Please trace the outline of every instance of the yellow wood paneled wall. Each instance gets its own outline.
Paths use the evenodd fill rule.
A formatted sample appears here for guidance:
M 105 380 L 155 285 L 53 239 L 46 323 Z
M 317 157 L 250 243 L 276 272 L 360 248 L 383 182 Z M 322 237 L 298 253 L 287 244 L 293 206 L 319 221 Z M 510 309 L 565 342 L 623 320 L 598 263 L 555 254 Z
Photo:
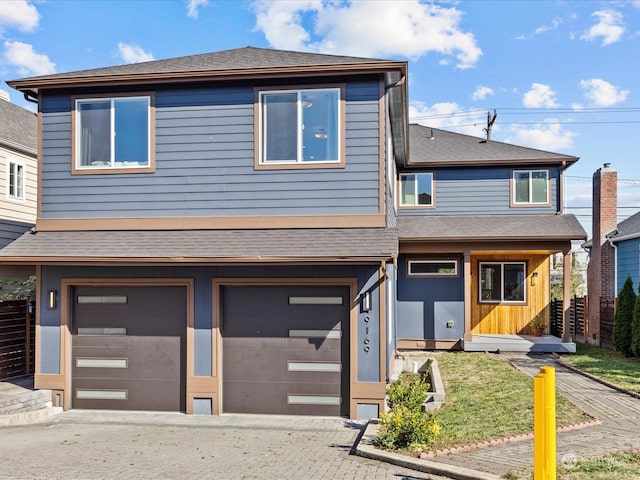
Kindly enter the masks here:
M 518 254 L 484 254 L 480 255 L 472 255 L 471 316 L 471 334 L 534 334 L 528 324 L 535 315 L 541 314 L 547 323 L 547 333 L 550 314 L 550 255 Z M 480 303 L 478 291 L 479 275 L 479 262 L 502 261 L 526 262 L 527 282 L 526 298 L 527 302 L 523 304 L 494 304 Z M 532 285 L 533 272 L 537 272 L 537 277 Z

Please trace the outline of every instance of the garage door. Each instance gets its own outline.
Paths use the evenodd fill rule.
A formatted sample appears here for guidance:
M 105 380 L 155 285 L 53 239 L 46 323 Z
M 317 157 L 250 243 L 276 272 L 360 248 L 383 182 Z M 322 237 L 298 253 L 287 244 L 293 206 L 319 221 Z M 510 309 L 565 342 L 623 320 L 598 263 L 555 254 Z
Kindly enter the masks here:
M 349 407 L 348 381 L 349 377 L 348 331 L 350 303 L 348 287 L 223 286 L 222 299 L 223 371 L 223 412 L 347 416 Z
M 159 411 L 185 411 L 185 367 L 187 298 L 186 287 L 175 286 L 141 287 L 101 287 L 79 286 L 74 288 L 72 328 L 72 407 L 86 409 L 150 410 Z

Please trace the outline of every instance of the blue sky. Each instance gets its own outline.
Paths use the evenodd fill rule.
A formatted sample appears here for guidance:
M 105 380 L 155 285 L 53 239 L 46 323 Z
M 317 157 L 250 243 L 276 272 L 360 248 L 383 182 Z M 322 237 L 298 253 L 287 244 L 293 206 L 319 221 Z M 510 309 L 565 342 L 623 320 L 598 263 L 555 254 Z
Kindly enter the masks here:
M 81 0 L 0 0 L 0 88 L 9 89 L 4 80 L 215 51 L 248 46 L 409 60 L 410 121 L 481 137 L 489 111 L 498 111 L 491 139 L 581 157 L 580 161 L 568 170 L 566 182 L 566 211 L 575 214 L 590 229 L 591 176 L 605 161 L 618 170 L 619 185 L 618 198 L 620 220 L 640 210 L 640 153 L 635 141 L 640 137 L 640 0 L 608 1 L 481 0 L 436 2 L 406 0 L 286 0 L 282 1 L 172 0 L 85 1 Z M 12 102 L 28 106 L 17 92 L 11 91 Z

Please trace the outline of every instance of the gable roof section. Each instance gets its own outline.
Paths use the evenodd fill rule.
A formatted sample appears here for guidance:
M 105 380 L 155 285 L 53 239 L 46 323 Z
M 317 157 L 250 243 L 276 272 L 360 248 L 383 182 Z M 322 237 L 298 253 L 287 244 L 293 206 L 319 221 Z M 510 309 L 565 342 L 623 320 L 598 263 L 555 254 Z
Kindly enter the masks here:
M 408 166 L 476 166 L 499 165 L 534 164 L 539 163 L 571 165 L 577 161 L 578 157 L 529 148 L 480 138 L 414 124 L 409 125 L 410 155 Z
M 586 239 L 586 232 L 576 218 L 572 215 L 510 215 L 474 215 L 428 216 L 402 216 L 397 219 L 398 236 L 400 241 L 432 241 L 436 242 L 451 241 L 479 242 L 484 241 L 494 242 L 513 241 L 559 241 L 582 240 Z
M 315 262 L 366 261 L 382 261 L 397 256 L 397 230 L 388 228 L 314 229 L 151 231 L 76 231 L 27 233 L 0 251 L 0 260 L 3 264 L 10 263 L 22 264 L 27 263 L 99 263 L 116 262 L 141 264 L 162 263 L 215 263 L 278 262 L 282 263 L 305 262 L 311 259 Z
M 37 114 L 13 104 L 3 99 L 0 99 L 0 145 L 11 149 L 15 149 L 34 156 L 37 152 Z
M 606 236 L 614 242 L 617 242 L 630 239 L 640 238 L 640 212 L 639 212 L 619 223 L 616 230 L 611 234 Z
M 7 84 L 16 89 L 27 92 L 35 96 L 40 88 L 72 87 L 125 84 L 162 83 L 175 81 L 219 79 L 263 76 L 328 75 L 347 72 L 362 73 L 382 73 L 399 70 L 406 76 L 407 61 L 385 60 L 333 55 L 245 47 L 217 52 L 94 69 L 47 75 L 7 81 Z

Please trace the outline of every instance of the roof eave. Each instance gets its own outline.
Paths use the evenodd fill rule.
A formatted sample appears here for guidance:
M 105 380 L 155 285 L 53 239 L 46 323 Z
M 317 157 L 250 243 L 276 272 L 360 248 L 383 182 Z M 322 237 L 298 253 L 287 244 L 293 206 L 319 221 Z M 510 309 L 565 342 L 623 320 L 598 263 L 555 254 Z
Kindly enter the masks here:
M 63 76 L 58 78 L 44 77 L 35 77 L 23 79 L 10 80 L 5 83 L 17 90 L 37 95 L 39 88 L 78 88 L 82 87 L 151 84 L 156 84 L 178 82 L 194 82 L 212 80 L 255 78 L 265 78 L 313 76 L 324 75 L 328 76 L 349 73 L 353 74 L 382 73 L 399 70 L 405 75 L 408 63 L 400 61 L 378 61 L 369 63 L 357 63 L 333 65 L 303 65 L 262 67 L 237 69 L 169 72 L 155 72 L 86 76 Z
M 412 167 L 420 168 L 429 167 L 429 168 L 440 167 L 481 166 L 483 167 L 490 166 L 503 166 L 506 164 L 513 165 L 528 164 L 543 164 L 547 165 L 558 164 L 572 164 L 578 161 L 580 157 L 561 157 L 559 158 L 542 158 L 520 159 L 479 159 L 461 160 L 439 161 L 411 161 L 406 165 L 408 169 Z

